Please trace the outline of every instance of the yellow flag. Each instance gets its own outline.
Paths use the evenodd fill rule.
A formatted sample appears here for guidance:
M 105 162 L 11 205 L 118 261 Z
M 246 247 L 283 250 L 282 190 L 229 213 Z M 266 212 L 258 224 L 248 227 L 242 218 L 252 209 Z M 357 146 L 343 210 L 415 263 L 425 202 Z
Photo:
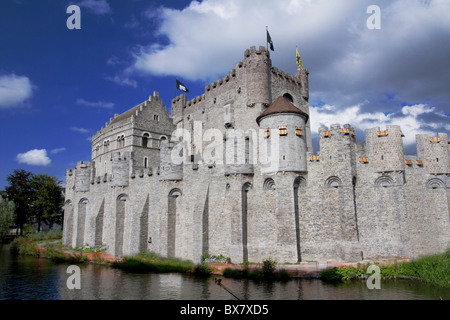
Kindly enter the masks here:
M 299 52 L 298 51 L 298 47 L 296 50 L 296 60 L 299 67 L 302 67 L 303 64 L 302 63 Z

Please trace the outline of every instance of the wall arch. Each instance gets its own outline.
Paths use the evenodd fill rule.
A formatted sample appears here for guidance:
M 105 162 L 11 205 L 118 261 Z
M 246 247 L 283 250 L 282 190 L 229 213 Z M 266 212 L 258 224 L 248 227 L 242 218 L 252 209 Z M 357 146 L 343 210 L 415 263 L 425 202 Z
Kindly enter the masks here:
M 89 205 L 89 200 L 86 198 L 81 198 L 78 204 L 77 231 L 76 247 L 81 247 L 85 244 L 84 243 L 85 223 L 87 211 L 88 203 Z
M 333 188 L 337 188 L 341 186 L 342 186 L 342 182 L 340 178 L 336 176 L 330 176 L 325 182 L 325 186 L 328 187 Z
M 272 178 L 269 178 L 265 179 L 265 180 L 263 184 L 263 189 L 266 190 L 275 190 L 276 188 L 275 182 Z
M 122 194 L 117 197 L 116 204 L 116 216 L 115 239 L 115 256 L 119 256 L 123 254 L 123 241 L 125 221 L 126 209 L 126 203 L 129 197 L 125 194 Z
M 64 231 L 64 244 L 68 244 L 68 245 L 72 246 L 73 230 L 73 226 L 74 222 L 73 217 L 73 205 L 72 201 L 69 199 L 65 201 L 64 206 L 64 227 L 63 225 Z
M 168 205 L 167 228 L 167 257 L 175 257 L 176 251 L 176 226 L 177 204 L 177 200 L 182 194 L 181 189 L 175 188 L 169 192 L 168 197 Z
M 252 186 L 250 182 L 247 182 L 243 184 L 241 194 L 241 202 L 242 234 L 242 238 L 243 258 L 243 262 L 248 261 L 248 246 L 247 248 L 248 240 L 248 195 L 247 195 Z
M 299 177 L 296 177 L 293 184 L 294 188 L 303 188 L 307 186 L 307 182 L 305 178 L 306 177 L 301 176 L 297 176 Z
M 391 177 L 382 175 L 384 176 L 382 176 L 378 177 L 375 181 L 375 185 L 377 186 L 384 187 L 388 187 L 393 185 L 394 183 L 393 179 Z
M 445 182 L 438 178 L 430 178 L 426 183 L 426 187 L 430 189 L 446 188 L 445 187 Z

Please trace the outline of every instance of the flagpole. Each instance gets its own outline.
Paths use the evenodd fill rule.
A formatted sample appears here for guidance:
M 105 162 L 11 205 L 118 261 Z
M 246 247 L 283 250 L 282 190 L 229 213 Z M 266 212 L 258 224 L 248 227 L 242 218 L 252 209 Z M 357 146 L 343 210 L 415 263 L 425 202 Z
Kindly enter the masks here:
M 268 26 L 266 26 L 266 47 L 267 53 L 269 51 L 268 46 L 267 36 L 268 30 Z

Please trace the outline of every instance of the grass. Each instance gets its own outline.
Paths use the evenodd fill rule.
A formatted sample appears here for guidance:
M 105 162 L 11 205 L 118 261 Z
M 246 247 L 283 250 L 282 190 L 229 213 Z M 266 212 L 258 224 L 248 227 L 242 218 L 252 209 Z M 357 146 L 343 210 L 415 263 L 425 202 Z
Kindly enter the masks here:
M 69 254 L 63 250 L 63 246 L 61 241 L 62 235 L 61 231 L 53 230 L 48 232 L 30 233 L 25 236 L 15 238 L 11 243 L 11 249 L 13 253 L 24 255 L 40 256 L 43 257 L 48 258 L 56 262 L 81 263 L 88 259 L 84 256 L 79 254 L 77 255 L 73 255 Z M 46 242 L 46 244 L 40 251 L 38 245 Z
M 196 266 L 193 262 L 187 260 L 183 260 L 175 258 L 165 258 L 153 253 L 141 253 L 135 256 L 127 256 L 122 259 L 122 261 L 116 261 L 112 263 L 113 267 L 136 272 L 152 272 L 161 273 L 180 272 L 182 273 L 193 272 Z M 198 270 L 200 273 L 200 268 Z
M 408 278 L 416 279 L 440 286 L 450 288 L 450 247 L 445 253 L 441 254 L 429 255 L 418 258 L 409 262 L 404 261 L 387 265 L 379 265 L 380 269 L 380 274 L 383 279 Z M 337 267 L 329 270 L 323 271 L 321 274 L 322 279 L 328 281 L 344 281 L 364 278 L 368 276 L 367 269 L 370 264 L 365 264 L 365 265 Z

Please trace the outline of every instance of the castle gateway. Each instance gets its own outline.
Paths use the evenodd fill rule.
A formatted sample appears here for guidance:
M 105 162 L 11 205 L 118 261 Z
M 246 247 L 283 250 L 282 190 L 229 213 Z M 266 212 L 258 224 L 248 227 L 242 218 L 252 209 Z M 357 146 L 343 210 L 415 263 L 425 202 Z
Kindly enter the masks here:
M 109 253 L 120 256 L 149 251 L 165 256 L 182 258 L 199 262 L 205 253 L 230 257 L 232 262 L 252 261 L 259 262 L 270 258 L 279 262 L 342 260 L 348 261 L 386 257 L 416 257 L 420 255 L 445 251 L 450 245 L 450 225 L 449 218 L 450 196 L 449 143 L 447 134 L 440 133 L 435 136 L 417 135 L 417 156 L 404 155 L 401 127 L 395 126 L 365 130 L 365 142 L 356 143 L 354 129 L 349 125 L 335 125 L 319 130 L 320 153 L 312 150 L 309 110 L 308 71 L 301 66 L 293 77 L 272 66 L 269 52 L 263 47 L 245 50 L 244 58 L 228 75 L 206 86 L 204 94 L 189 101 L 182 95 L 171 101 L 171 117 L 156 92 L 148 100 L 113 118 L 92 138 L 92 161 L 78 163 L 75 169 L 67 171 L 63 242 L 74 247 L 85 245 L 107 245 Z

